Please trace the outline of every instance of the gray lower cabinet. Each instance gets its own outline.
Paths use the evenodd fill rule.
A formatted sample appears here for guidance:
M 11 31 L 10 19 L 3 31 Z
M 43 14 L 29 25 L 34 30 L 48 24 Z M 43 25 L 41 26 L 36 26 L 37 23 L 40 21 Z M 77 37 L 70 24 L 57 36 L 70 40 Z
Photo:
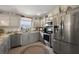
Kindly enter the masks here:
M 0 44 L 0 54 L 7 54 L 10 48 L 10 38 L 8 37 L 4 38 L 3 38 L 2 44 Z
M 18 35 L 10 35 L 10 47 L 13 48 L 11 47 L 16 47 L 21 45 L 21 34 L 16 34 Z
M 30 33 L 29 38 L 30 43 L 31 42 L 35 42 L 39 40 L 40 40 L 40 33 L 38 32 L 34 32 L 36 33 Z
M 1 44 L 0 47 L 0 54 L 3 54 L 4 52 L 4 44 Z
M 8 52 L 10 48 L 10 38 L 8 37 L 4 44 L 4 52 L 5 54 L 8 53 Z
M 44 43 L 43 36 L 43 32 L 41 32 L 40 31 L 39 36 L 40 41 Z
M 54 45 L 54 41 L 55 39 L 54 38 L 54 34 L 51 34 L 51 40 L 50 44 L 51 42 L 51 47 L 55 46 Z
M 7 54 L 9 50 L 11 47 L 15 47 L 21 45 L 21 40 L 20 42 L 21 37 L 20 39 L 21 35 L 11 35 L 8 37 L 4 37 L 2 41 L 1 40 L 0 49 L 0 54 Z
M 29 33 L 25 33 L 22 35 L 21 44 L 21 45 L 25 45 L 29 44 Z
M 21 43 L 21 45 L 25 45 L 30 44 L 39 40 L 40 38 L 40 33 L 38 32 L 26 32 L 28 33 L 24 33 L 22 36 Z
M 4 44 L 4 52 L 5 54 L 8 53 L 8 45 L 7 40 Z

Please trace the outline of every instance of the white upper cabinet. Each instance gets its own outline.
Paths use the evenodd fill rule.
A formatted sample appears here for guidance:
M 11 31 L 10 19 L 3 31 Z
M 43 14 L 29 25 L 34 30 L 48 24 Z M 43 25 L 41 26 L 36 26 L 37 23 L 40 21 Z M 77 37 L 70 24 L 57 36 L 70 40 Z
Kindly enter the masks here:
M 7 14 L 0 14 L 0 26 L 9 26 L 9 15 Z
M 15 26 L 13 27 L 17 26 L 20 26 L 20 21 L 21 17 L 17 15 L 11 14 L 10 17 L 10 21 L 9 19 L 10 23 L 10 26 Z
M 20 21 L 21 17 L 18 15 L 12 13 L 8 14 L 10 13 L 1 13 L 0 16 L 0 26 L 11 26 L 15 27 L 20 26 Z

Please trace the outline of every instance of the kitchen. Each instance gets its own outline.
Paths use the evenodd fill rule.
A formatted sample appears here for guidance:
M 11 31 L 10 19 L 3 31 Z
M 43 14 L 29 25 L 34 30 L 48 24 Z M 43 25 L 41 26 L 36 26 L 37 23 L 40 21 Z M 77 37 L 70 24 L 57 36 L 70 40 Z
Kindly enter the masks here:
M 23 53 L 22 51 L 24 51 L 26 47 L 29 48 L 27 47 L 30 43 L 31 44 L 35 43 L 34 47 L 35 45 L 36 49 L 39 49 L 44 50 L 42 49 L 46 50 L 47 53 L 47 51 L 46 48 L 42 48 L 43 46 L 44 45 L 40 42 L 41 40 L 39 39 L 42 39 L 40 34 L 39 27 L 39 26 L 42 27 L 38 24 L 40 24 L 38 21 L 39 17 L 36 15 L 32 15 L 28 16 L 30 15 L 27 13 L 28 15 L 26 15 L 23 13 L 21 12 L 24 12 L 23 10 L 26 10 L 25 12 L 28 12 L 28 11 L 29 10 L 35 8 L 36 7 L 37 9 L 38 6 L 28 6 L 30 5 L 22 6 L 23 5 L 19 6 L 21 5 L 17 6 L 18 5 L 14 6 L 2 5 L 0 7 L 0 36 L 1 38 L 0 43 L 1 41 L 0 48 L 1 48 L 0 51 L 1 54 L 5 54 L 10 53 L 8 54 L 12 53 L 11 54 L 17 53 L 15 54 L 20 53 L 18 54 Z M 17 51 L 18 49 L 15 51 L 11 50 L 16 48 L 22 49 L 18 47 L 24 47 L 25 45 L 25 48 L 23 50 L 18 52 Z M 40 51 L 39 50 L 37 51 L 36 52 L 36 53 Z M 18 9 L 23 9 L 22 8 L 24 9 L 22 10 L 20 10 Z M 41 53 L 45 53 L 46 52 L 41 52 Z M 33 20 L 37 19 L 36 20 L 36 21 Z M 41 8 L 42 9 L 44 6 Z M 19 10 L 20 11 L 16 11 L 18 10 Z M 17 10 L 15 9 L 17 8 Z M 27 11 L 27 7 L 28 9 Z M 50 7 L 49 9 L 51 9 Z M 30 10 L 29 13 L 30 12 L 31 12 Z M 30 53 L 32 53 L 31 51 Z
M 78 44 L 79 43 L 77 37 L 78 39 L 78 19 L 77 21 L 78 17 L 79 7 L 78 5 L 0 5 L 0 54 L 58 54 L 56 53 L 61 54 L 74 54 L 74 53 L 78 54 L 79 52 L 78 48 L 76 47 L 79 47 Z M 71 17 L 73 16 L 71 15 L 76 15 L 76 18 Z M 76 25 L 71 26 L 71 24 L 74 24 L 72 23 L 76 23 Z M 72 29 L 74 30 L 70 31 L 72 27 Z M 76 19 L 76 21 L 74 21 L 74 19 Z M 72 22 L 71 19 L 73 19 L 73 20 Z M 64 28 L 64 32 L 63 30 Z M 77 35 L 75 34 L 77 33 Z M 76 31 L 77 29 L 77 32 Z M 71 35 L 72 34 L 74 35 Z M 74 43 L 75 42 L 77 43 Z M 76 45 L 78 46 L 75 46 Z

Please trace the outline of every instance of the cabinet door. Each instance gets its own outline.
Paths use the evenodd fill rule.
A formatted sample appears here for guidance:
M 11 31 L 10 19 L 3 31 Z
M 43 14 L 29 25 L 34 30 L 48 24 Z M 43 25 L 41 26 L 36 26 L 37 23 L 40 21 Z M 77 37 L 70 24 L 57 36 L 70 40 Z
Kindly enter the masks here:
M 5 54 L 8 53 L 8 41 L 6 40 L 4 44 L 4 52 Z
M 40 33 L 38 32 L 36 32 L 34 38 L 35 38 L 35 42 L 36 41 L 40 40 Z
M 15 46 L 15 42 L 16 42 L 14 37 L 12 36 L 14 35 L 10 35 L 10 47 L 14 47 Z
M 0 14 L 0 26 L 9 26 L 9 15 L 7 14 Z
M 10 26 L 20 26 L 20 16 L 16 15 L 10 15 Z
M 4 44 L 0 45 L 0 54 L 3 54 L 4 52 L 4 45 L 2 45 Z
M 21 44 L 24 45 L 30 44 L 29 43 L 29 33 L 24 33 L 22 36 Z
M 5 38 L 4 39 L 4 40 L 2 44 L 0 44 L 0 54 L 4 54 L 8 53 L 8 51 L 10 47 L 10 43 L 9 39 L 10 41 L 9 37 Z
M 33 43 L 34 41 L 34 35 L 35 34 L 31 33 L 29 35 L 29 43 Z
M 50 41 L 52 48 L 54 46 L 54 42 L 55 38 L 54 40 L 54 34 L 52 32 L 51 37 L 51 43 Z
M 15 47 L 20 45 L 21 41 L 20 43 L 20 35 L 11 35 L 10 38 L 11 36 L 10 43 L 11 47 Z
M 37 41 L 40 40 L 40 33 L 38 32 L 33 32 L 35 33 L 30 33 L 29 38 L 29 43 L 32 43 Z
M 10 37 L 8 37 L 7 45 L 8 47 L 8 51 L 10 48 Z
M 40 32 L 39 34 L 39 38 L 41 42 L 45 41 L 43 39 L 43 32 Z

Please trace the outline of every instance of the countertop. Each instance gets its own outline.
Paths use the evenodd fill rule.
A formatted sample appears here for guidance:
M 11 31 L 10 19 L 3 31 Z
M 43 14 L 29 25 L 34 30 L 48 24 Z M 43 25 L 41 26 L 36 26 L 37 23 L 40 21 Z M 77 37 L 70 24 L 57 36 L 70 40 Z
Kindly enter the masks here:
M 14 35 L 14 33 L 9 33 L 11 34 L 2 34 L 0 37 L 0 45 L 4 43 L 7 39 L 5 38 L 7 38 L 11 35 Z M 33 33 L 38 33 L 38 31 L 33 31 L 35 32 L 24 32 L 28 34 L 28 33 L 32 34 Z M 21 34 L 25 34 L 23 33 L 19 33 L 16 35 Z

